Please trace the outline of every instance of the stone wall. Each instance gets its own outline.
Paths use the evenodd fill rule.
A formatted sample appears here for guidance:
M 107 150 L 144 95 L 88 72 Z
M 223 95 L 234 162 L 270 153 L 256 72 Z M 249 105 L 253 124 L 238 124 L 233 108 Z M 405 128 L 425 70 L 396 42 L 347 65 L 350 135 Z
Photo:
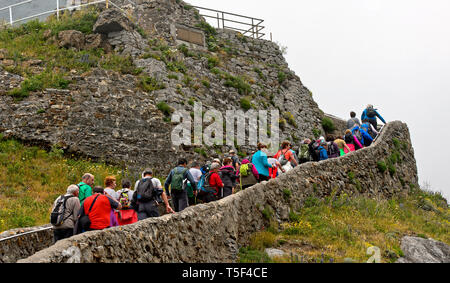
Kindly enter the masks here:
M 32 262 L 165 262 L 175 263 L 182 262 L 232 262 L 236 261 L 239 248 L 248 243 L 250 234 L 261 230 L 269 224 L 268 216 L 280 222 L 288 221 L 290 209 L 298 210 L 309 196 L 323 197 L 345 193 L 349 195 L 364 195 L 376 198 L 388 198 L 394 195 L 407 193 L 410 188 L 418 185 L 417 169 L 408 129 L 405 124 L 397 121 L 387 125 L 373 146 L 351 153 L 343 157 L 316 163 L 308 163 L 300 166 L 276 179 L 256 185 L 244 191 L 217 202 L 191 207 L 180 213 L 143 221 L 130 225 L 85 233 L 59 242 L 53 246 L 19 262 L 27 263 Z M 396 170 L 384 170 L 378 166 L 377 162 L 391 160 L 393 155 L 397 156 L 392 166 Z
M 11 230 L 0 234 L 0 263 L 13 263 L 19 260 L 30 256 L 39 251 L 49 247 L 53 244 L 53 233 L 50 225 L 45 225 L 47 226 Z

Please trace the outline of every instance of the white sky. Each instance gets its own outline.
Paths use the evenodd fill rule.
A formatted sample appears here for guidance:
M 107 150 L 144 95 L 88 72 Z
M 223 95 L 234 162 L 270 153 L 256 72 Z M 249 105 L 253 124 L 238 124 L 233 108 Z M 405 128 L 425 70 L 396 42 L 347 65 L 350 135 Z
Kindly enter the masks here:
M 450 1 L 446 0 L 313 0 L 278 0 L 230 0 L 224 1 L 202 0 L 189 0 L 190 4 L 265 19 L 266 32 L 273 34 L 273 40 L 288 48 L 286 58 L 290 67 L 301 79 L 304 85 L 313 92 L 315 100 L 323 111 L 346 119 L 352 109 L 359 115 L 367 104 L 373 104 L 387 121 L 400 120 L 407 123 L 410 130 L 419 172 L 419 184 L 429 183 L 434 191 L 440 191 L 450 200 L 450 190 L 448 179 L 450 156 L 450 136 L 448 124 L 450 120 Z

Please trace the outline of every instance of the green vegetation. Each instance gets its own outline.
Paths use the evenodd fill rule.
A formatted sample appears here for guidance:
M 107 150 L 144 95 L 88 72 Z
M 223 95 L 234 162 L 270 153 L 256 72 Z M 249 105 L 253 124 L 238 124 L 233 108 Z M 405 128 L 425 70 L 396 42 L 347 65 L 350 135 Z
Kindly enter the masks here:
M 117 183 L 121 183 L 121 169 L 102 163 L 93 162 L 89 159 L 76 159 L 73 155 L 68 158 L 64 156 L 64 151 L 55 145 L 49 152 L 34 146 L 26 146 L 15 140 L 3 140 L 0 134 L 0 232 L 6 230 L 45 224 L 49 223 L 49 216 L 53 202 L 58 196 L 66 193 L 67 187 L 71 184 L 77 184 L 81 181 L 81 177 L 84 173 L 89 172 L 95 175 L 95 185 L 102 185 L 106 176 L 114 175 L 118 179 Z
M 47 69 L 47 70 L 39 74 L 30 76 L 31 77 L 27 78 L 21 83 L 20 88 L 16 88 L 8 92 L 8 95 L 13 96 L 16 100 L 20 100 L 24 98 L 28 97 L 30 92 L 39 91 L 44 90 L 42 89 L 49 88 L 65 89 L 69 86 L 70 81 L 64 78 L 62 74 L 54 73 Z
M 332 120 L 331 119 L 327 117 L 323 117 L 322 122 L 322 126 L 325 132 L 327 133 L 331 133 L 336 129 L 334 124 Z
M 382 262 L 395 262 L 402 254 L 400 247 L 402 237 L 408 235 L 427 237 L 450 244 L 450 212 L 447 201 L 440 194 L 414 189 L 409 196 L 397 197 L 387 200 L 374 200 L 362 196 L 356 197 L 350 197 L 345 194 L 338 196 L 333 195 L 323 199 L 311 196 L 306 199 L 301 209 L 297 211 L 291 211 L 289 215 L 289 222 L 281 224 L 279 231 L 271 228 L 252 235 L 249 245 L 240 249 L 240 262 L 293 262 L 290 252 L 307 259 L 332 258 L 334 262 L 344 262 L 345 258 L 351 258 L 358 262 L 366 262 L 369 257 L 366 253 L 368 247 L 373 246 L 379 247 L 381 251 Z M 281 258 L 267 259 L 264 248 L 276 248 L 285 250 L 289 255 Z
M 212 52 L 216 52 L 219 50 L 218 41 L 216 37 L 217 33 L 216 29 L 206 22 L 204 20 L 195 26 L 201 29 L 205 34 L 205 39 L 207 44 L 208 50 Z
M 139 87 L 143 90 L 147 92 L 151 92 L 157 90 L 164 89 L 166 88 L 165 84 L 160 82 L 155 78 L 144 75 L 146 76 L 141 76 L 139 84 Z
M 227 87 L 231 87 L 235 88 L 238 92 L 239 94 L 244 95 L 248 95 L 252 92 L 252 88 L 251 87 L 242 77 L 236 76 L 236 77 L 226 73 L 223 75 L 225 76 L 225 80 L 224 85 Z
M 297 124 L 295 118 L 290 112 L 285 112 L 283 115 L 283 116 L 287 121 L 288 123 L 296 128 L 299 126 Z
M 160 102 L 157 104 L 157 108 L 167 116 L 170 116 L 173 112 L 172 108 L 165 102 Z
M 383 161 L 378 161 L 377 164 L 377 166 L 380 172 L 383 173 L 387 170 L 387 167 L 385 162 Z
M 241 108 L 245 110 L 246 111 L 247 111 L 252 108 L 252 104 L 251 103 L 248 99 L 245 98 L 241 98 L 240 102 Z
M 280 84 L 284 84 L 282 83 L 287 79 L 287 75 L 284 72 L 280 71 L 278 73 L 278 81 Z
M 14 65 L 5 67 L 6 71 L 21 75 L 25 78 L 20 87 L 12 90 L 6 94 L 13 96 L 17 101 L 26 97 L 32 92 L 49 88 L 66 89 L 71 82 L 68 78 L 73 72 L 80 74 L 87 72 L 92 68 L 99 66 L 105 69 L 117 71 L 126 74 L 138 75 L 143 69 L 136 68 L 131 58 L 112 53 L 106 54 L 103 49 L 87 50 L 78 50 L 59 47 L 58 41 L 54 40 L 62 30 L 76 30 L 87 34 L 91 34 L 99 13 L 94 6 L 85 9 L 71 13 L 63 13 L 58 21 L 54 16 L 49 17 L 47 21 L 43 22 L 36 20 L 28 22 L 16 27 L 8 27 L 0 30 L 0 49 L 6 50 L 5 58 L 14 61 Z M 29 60 L 40 61 L 38 69 L 30 67 Z
M 195 148 L 194 151 L 195 152 L 201 155 L 206 158 L 208 157 L 208 155 L 205 149 L 203 148 Z
M 209 57 L 208 58 L 208 68 L 211 69 L 212 69 L 218 66 L 220 62 L 219 58 L 217 57 L 211 56 Z

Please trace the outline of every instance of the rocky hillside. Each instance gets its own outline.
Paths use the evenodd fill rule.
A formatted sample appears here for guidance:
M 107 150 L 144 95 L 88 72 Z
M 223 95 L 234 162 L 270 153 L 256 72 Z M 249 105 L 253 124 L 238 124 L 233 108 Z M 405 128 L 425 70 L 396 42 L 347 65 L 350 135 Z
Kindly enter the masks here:
M 45 146 L 57 145 L 67 153 L 72 153 L 132 168 L 152 166 L 163 176 L 180 155 L 194 161 L 209 158 L 229 150 L 230 146 L 171 146 L 171 132 L 176 125 L 171 123 L 170 116 L 176 110 L 184 110 L 193 115 L 194 104 L 201 101 L 204 111 L 211 109 L 224 110 L 265 110 L 278 109 L 280 114 L 281 139 L 288 139 L 294 142 L 322 133 L 321 123 L 323 114 L 314 101 L 310 92 L 288 66 L 279 47 L 270 41 L 253 39 L 232 31 L 215 29 L 205 22 L 191 6 L 181 1 L 144 1 L 136 7 L 124 6 L 124 11 L 98 7 L 63 15 L 60 21 L 51 18 L 45 23 L 31 22 L 17 28 L 0 31 L 0 113 L 0 134 Z M 176 37 L 176 29 L 181 26 L 203 32 L 205 39 L 205 47 L 178 41 Z M 254 148 L 250 146 L 235 147 L 241 156 L 249 155 Z

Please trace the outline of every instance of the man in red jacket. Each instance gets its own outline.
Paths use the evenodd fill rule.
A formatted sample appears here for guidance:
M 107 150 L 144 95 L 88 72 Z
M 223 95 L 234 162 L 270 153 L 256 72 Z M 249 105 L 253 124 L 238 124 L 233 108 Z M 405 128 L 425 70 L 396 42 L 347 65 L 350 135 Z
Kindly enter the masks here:
M 89 230 L 101 230 L 110 227 L 111 223 L 111 210 L 116 209 L 120 210 L 121 208 L 120 203 L 112 199 L 104 194 L 104 189 L 101 187 L 94 187 L 94 194 L 85 199 L 83 205 L 84 213 L 89 216 L 91 223 Z

